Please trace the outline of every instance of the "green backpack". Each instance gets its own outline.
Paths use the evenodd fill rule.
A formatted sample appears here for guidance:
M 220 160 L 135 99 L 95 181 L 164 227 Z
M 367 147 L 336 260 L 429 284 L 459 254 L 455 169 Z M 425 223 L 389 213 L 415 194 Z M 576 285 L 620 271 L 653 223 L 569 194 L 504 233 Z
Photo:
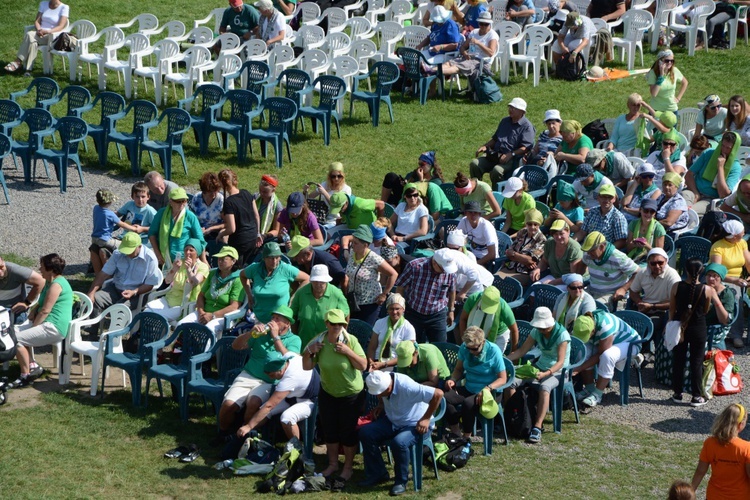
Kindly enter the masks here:
M 291 489 L 293 483 L 304 475 L 305 470 L 301 450 L 293 447 L 291 450 L 287 450 L 276 463 L 272 471 L 257 486 L 258 493 L 266 493 L 273 492 L 279 494 L 284 494 Z

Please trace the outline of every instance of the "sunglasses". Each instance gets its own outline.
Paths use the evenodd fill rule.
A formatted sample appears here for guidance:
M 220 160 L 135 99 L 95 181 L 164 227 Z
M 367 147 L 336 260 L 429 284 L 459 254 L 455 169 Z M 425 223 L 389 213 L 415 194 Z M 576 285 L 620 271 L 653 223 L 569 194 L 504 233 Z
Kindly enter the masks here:
M 406 195 L 404 196 L 407 198 L 415 198 L 419 197 L 419 194 L 417 193 L 412 193 L 414 194 Z
M 654 266 L 662 266 L 666 265 L 666 261 L 651 261 L 650 260 L 649 265 Z
M 471 352 L 479 352 L 482 348 L 484 344 L 485 343 L 480 344 L 480 345 L 473 348 L 467 346 L 467 349 Z
M 646 179 L 653 179 L 655 176 L 655 174 L 650 174 L 651 173 L 647 174 L 641 174 L 640 177 Z
M 583 290 L 584 288 L 584 286 L 583 285 L 577 286 L 569 285 L 568 288 L 572 290 Z
M 641 212 L 647 214 L 655 214 L 656 212 L 655 210 L 649 209 L 641 209 Z
M 665 59 L 664 62 L 670 64 L 672 64 L 676 61 L 673 59 Z
M 676 147 L 677 143 L 675 142 L 664 141 L 663 143 L 662 143 L 664 147 Z
M 721 107 L 721 105 L 713 105 L 715 106 L 710 106 L 709 109 L 714 110 L 720 109 Z
M 329 177 L 335 179 L 344 178 L 344 176 L 339 174 L 330 174 Z

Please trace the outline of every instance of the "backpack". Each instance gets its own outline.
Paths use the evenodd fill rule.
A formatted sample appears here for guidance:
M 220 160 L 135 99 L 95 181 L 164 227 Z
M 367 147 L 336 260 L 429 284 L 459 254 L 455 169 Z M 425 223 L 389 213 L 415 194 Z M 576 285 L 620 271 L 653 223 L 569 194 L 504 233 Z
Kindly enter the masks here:
M 538 391 L 530 385 L 525 384 L 518 388 L 505 406 L 504 413 L 508 434 L 513 437 L 520 439 L 526 439 L 529 435 L 536 417 L 536 407 L 538 399 Z
M 264 480 L 257 485 L 257 492 L 262 493 L 273 492 L 282 495 L 289 491 L 295 481 L 303 477 L 305 470 L 301 450 L 291 446 L 291 449 L 287 449 L 281 457 L 276 463 L 272 471 L 266 476 Z
M 709 240 L 713 243 L 720 240 L 726 236 L 726 232 L 723 228 L 723 223 L 727 221 L 727 217 L 725 213 L 720 211 L 713 211 L 705 213 L 697 229 L 696 236 L 699 236 Z
M 592 143 L 595 145 L 601 141 L 608 140 L 610 137 L 604 124 L 600 119 L 597 119 L 585 125 L 582 129 L 582 133 L 591 139 Z
M 556 74 L 559 78 L 570 81 L 576 81 L 585 79 L 585 74 L 587 67 L 586 62 L 582 54 L 578 53 L 575 62 L 571 63 L 569 60 L 570 53 L 566 53 L 556 64 Z
M 605 62 L 613 59 L 613 42 L 611 32 L 606 28 L 602 28 L 596 32 L 596 41 L 591 49 L 590 58 L 590 63 L 594 66 L 602 66 Z
M 477 73 L 471 81 L 473 90 L 473 97 L 475 102 L 481 104 L 489 104 L 501 101 L 503 97 L 499 87 L 493 78 L 491 74 L 486 72 L 484 66 L 484 62 L 482 62 Z
M 469 459 L 475 452 L 470 449 L 468 454 L 463 450 L 467 446 L 471 446 L 470 439 L 449 432 L 442 440 L 434 443 L 435 456 L 435 460 L 439 469 L 448 472 L 452 472 L 458 469 L 465 467 Z M 432 459 L 432 454 L 426 453 L 427 463 L 430 463 Z

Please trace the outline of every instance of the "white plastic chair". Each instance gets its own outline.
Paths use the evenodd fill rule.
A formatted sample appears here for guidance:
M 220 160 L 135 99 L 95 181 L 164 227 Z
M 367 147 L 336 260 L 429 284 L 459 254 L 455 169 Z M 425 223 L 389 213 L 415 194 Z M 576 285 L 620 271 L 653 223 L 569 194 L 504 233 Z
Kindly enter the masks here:
M 326 39 L 325 31 L 320 26 L 314 25 L 304 25 L 299 28 L 296 33 L 296 37 L 294 43 L 295 47 L 300 47 L 305 50 L 321 48 L 325 43 L 325 37 Z
M 686 45 L 689 57 L 694 55 L 698 37 L 698 31 L 703 33 L 703 39 L 707 41 L 709 39 L 706 28 L 706 24 L 707 18 L 715 11 L 715 3 L 711 0 L 695 0 L 697 1 L 684 3 L 670 12 L 670 19 L 667 29 L 667 40 L 668 44 L 670 40 L 670 35 L 672 31 L 685 33 L 686 39 Z M 685 14 L 692 8 L 690 15 L 690 24 L 677 23 L 679 19 L 684 19 Z M 708 43 L 704 43 L 704 47 L 708 52 Z
M 506 12 L 507 4 L 508 0 L 494 0 L 488 3 L 488 9 L 492 16 L 492 26 L 500 35 L 499 27 L 500 23 L 506 21 Z
M 375 34 L 371 23 L 367 18 L 361 17 L 352 17 L 347 22 L 347 27 L 349 30 L 349 36 L 353 42 L 359 40 L 372 38 Z
M 66 350 L 68 354 L 65 358 L 64 381 L 61 376 L 60 384 L 68 383 L 72 367 L 72 359 L 74 353 L 78 354 L 81 369 L 80 376 L 85 376 L 84 356 L 91 357 L 91 375 L 90 396 L 97 395 L 99 376 L 101 369 L 106 338 L 113 333 L 119 333 L 123 328 L 128 328 L 132 318 L 132 314 L 129 308 L 123 304 L 116 304 L 107 308 L 98 317 L 83 320 L 79 320 L 72 324 L 66 342 Z M 81 337 L 81 327 L 97 325 L 108 319 L 108 330 L 102 333 L 98 341 L 84 341 Z M 116 336 L 113 342 L 113 353 L 123 353 L 122 336 Z M 123 387 L 126 386 L 125 372 L 122 372 L 122 379 Z
M 224 76 L 239 71 L 242 65 L 242 59 L 236 54 L 227 54 L 221 53 L 212 65 L 208 65 L 200 71 L 206 72 L 210 70 L 213 71 L 213 82 L 220 86 L 222 86 L 224 82 Z M 233 89 L 233 80 L 229 82 L 229 88 Z
M 680 0 L 656 0 L 656 9 L 652 26 L 649 31 L 652 52 L 656 52 L 658 48 L 658 43 L 662 28 L 666 29 L 668 25 L 669 21 L 670 12 L 678 6 Z
M 360 75 L 367 75 L 369 72 L 369 64 L 370 60 L 378 60 L 379 55 L 377 52 L 377 48 L 374 42 L 367 39 L 353 41 L 349 55 L 358 61 Z M 368 84 L 368 90 L 372 91 L 371 83 L 368 77 L 366 80 Z
M 396 22 L 404 27 L 406 22 L 409 21 L 413 23 L 417 12 L 416 10 L 412 11 L 412 3 L 408 0 L 393 0 L 393 1 L 388 8 L 388 12 L 386 14 L 386 19 Z
M 359 63 L 354 57 L 347 55 L 332 58 L 327 72 L 341 78 L 346 82 L 346 92 L 351 93 L 353 87 L 352 82 L 353 77 L 359 74 Z M 338 111 L 343 113 L 343 103 L 346 99 L 340 99 L 338 102 Z
M 403 28 L 403 38 L 404 46 L 408 48 L 416 49 L 416 46 L 427 38 L 430 34 L 430 30 L 423 26 L 412 25 Z
M 158 18 L 154 15 L 149 13 L 143 13 L 145 14 L 140 14 L 126 23 L 114 24 L 114 26 L 123 30 L 130 28 L 137 24 L 137 30 L 136 32 L 148 37 L 156 33 L 159 26 Z
M 187 281 L 183 287 L 183 293 L 180 308 L 179 318 L 176 320 L 168 320 L 172 328 L 175 328 L 180 320 L 195 311 L 195 302 L 189 301 L 194 287 L 189 283 Z M 149 293 L 146 301 L 146 305 L 155 300 L 165 297 L 171 289 L 172 285 L 160 290 L 154 290 Z
M 150 52 L 157 56 L 156 61 L 154 66 L 148 66 L 142 65 L 134 70 L 134 76 L 143 78 L 144 82 L 144 90 L 148 92 L 147 83 L 147 79 L 151 79 L 154 85 L 155 104 L 160 105 L 165 104 L 168 93 L 163 91 L 163 87 L 164 77 L 172 72 L 172 65 L 180 55 L 178 43 L 171 39 L 166 38 L 157 42 L 151 47 Z
M 242 44 L 242 49 L 239 54 L 244 61 L 255 60 L 266 60 L 268 56 L 268 49 L 267 45 L 263 40 L 257 39 L 250 39 Z
M 154 31 L 151 35 L 159 35 L 166 32 L 165 39 L 178 39 L 184 36 L 186 32 L 186 28 L 184 24 L 180 21 L 174 20 L 166 23 Z
M 184 87 L 184 97 L 188 98 L 192 96 L 193 88 L 194 84 L 202 85 L 202 67 L 211 64 L 211 53 L 206 47 L 200 46 L 193 46 L 183 53 L 186 57 L 186 65 L 185 72 L 176 72 L 165 75 L 165 83 L 170 82 L 172 83 L 175 99 L 177 99 L 176 86 L 180 85 Z
M 132 95 L 132 79 L 133 71 L 141 67 L 143 56 L 151 53 L 151 49 L 148 38 L 144 35 L 139 33 L 135 33 L 125 37 L 124 45 L 129 47 L 129 53 L 126 59 L 122 60 L 115 58 L 103 63 L 104 70 L 116 71 L 118 78 L 118 83 L 123 83 L 125 92 L 125 97 L 130 99 Z M 122 75 L 122 82 L 119 76 Z
M 613 130 L 616 119 L 614 118 L 609 118 L 605 119 L 600 120 L 611 137 Z
M 349 17 L 350 17 L 354 11 L 361 9 L 367 2 L 367 0 L 359 0 L 359 1 L 349 5 L 343 7 L 343 9 L 346 13 L 348 18 Z
M 69 73 L 71 82 L 76 81 L 76 76 L 78 56 L 78 47 L 81 43 L 86 44 L 97 32 L 96 26 L 90 20 L 79 20 L 72 23 L 65 31 L 75 35 L 78 40 L 78 43 L 75 50 L 71 51 L 59 51 L 47 46 L 39 46 L 39 50 L 42 54 L 45 74 L 52 74 L 54 69 L 53 56 L 61 56 L 63 63 L 63 70 L 66 70 L 66 60 L 70 68 Z
M 292 47 L 285 45 L 278 45 L 274 47 L 269 51 L 267 62 L 271 72 L 269 76 L 273 79 L 277 78 L 280 73 L 287 68 L 292 67 L 295 63 L 294 51 Z
M 685 228 L 676 230 L 673 231 L 674 235 L 674 239 L 676 240 L 683 234 L 688 233 L 697 228 L 700 222 L 699 216 L 693 209 L 689 208 L 687 214 L 688 212 L 688 224 Z
M 396 46 L 403 36 L 403 28 L 397 22 L 391 21 L 384 21 L 379 23 L 375 29 L 378 39 L 378 53 L 381 61 L 396 58 L 395 54 Z
M 98 78 L 98 86 L 100 90 L 106 90 L 106 78 L 104 68 L 105 64 L 116 59 L 117 50 L 124 46 L 125 35 L 121 29 L 113 26 L 105 28 L 89 39 L 86 45 L 80 47 L 80 52 L 78 58 L 79 64 L 87 63 L 89 76 L 91 78 L 91 70 L 90 65 L 93 64 L 97 66 Z M 88 53 L 88 46 L 103 38 L 104 40 L 104 46 L 101 53 Z M 81 75 L 81 68 L 79 68 L 79 80 Z
M 241 39 L 235 34 L 230 32 L 226 32 L 206 42 L 200 42 L 194 43 L 194 46 L 201 46 L 210 50 L 215 44 L 219 43 L 221 48 L 220 53 L 236 54 L 241 51 Z
M 627 52 L 627 58 L 628 70 L 633 70 L 636 50 L 640 50 L 641 62 L 642 67 L 644 63 L 643 58 L 643 39 L 645 34 L 651 27 L 653 23 L 653 17 L 650 12 L 644 10 L 632 9 L 625 12 L 621 17 L 624 37 L 613 37 L 613 46 L 620 49 L 621 61 L 623 61 Z
M 367 0 L 368 8 L 364 15 L 366 19 L 370 22 L 372 29 L 375 29 L 379 23 L 379 17 L 382 16 L 384 17 L 388 11 L 385 0 Z
M 218 36 L 221 26 L 221 22 L 225 9 L 226 8 L 218 8 L 211 10 L 210 14 L 205 18 L 198 20 L 193 21 L 193 28 L 197 28 L 210 23 L 213 18 L 214 21 L 214 28 L 212 29 L 212 33 L 216 33 Z
M 689 107 L 691 108 L 684 108 L 679 110 L 678 117 L 677 130 L 687 137 L 691 137 L 692 133 L 695 129 L 698 116 L 703 112 L 698 108 Z
M 185 34 L 179 37 L 173 38 L 177 43 L 188 42 L 195 44 L 200 44 L 210 47 L 210 43 L 214 37 L 214 33 L 211 29 L 204 26 L 199 26 L 194 28 Z
M 346 12 L 343 8 L 335 7 L 328 7 L 323 14 L 327 19 L 328 24 L 327 31 L 328 34 L 339 32 L 343 32 L 346 27 L 346 24 L 348 20 L 348 16 Z
M 524 38 L 521 43 L 521 47 L 525 47 L 525 52 L 517 55 L 513 53 L 512 45 L 508 49 L 508 61 L 513 63 L 519 62 L 524 64 L 524 78 L 528 79 L 528 69 L 530 63 L 532 65 L 533 77 L 533 86 L 538 87 L 542 65 L 544 67 L 545 79 L 548 80 L 548 62 L 545 56 L 545 51 L 547 46 L 551 45 L 553 38 L 553 34 L 551 30 L 545 26 L 536 25 L 527 27 L 524 34 Z M 517 74 L 515 64 L 513 64 L 514 74 Z
M 296 59 L 295 66 L 304 71 L 310 76 L 310 81 L 313 82 L 317 77 L 326 72 L 330 64 L 328 56 L 324 51 L 317 49 L 312 49 L 304 52 Z M 308 100 L 312 100 L 312 94 L 307 95 Z
M 738 24 L 744 24 L 744 35 L 746 46 L 748 43 L 748 23 L 747 18 L 749 6 L 745 5 L 735 5 L 736 13 L 735 18 L 729 20 L 726 25 L 729 31 L 730 39 L 729 46 L 731 50 L 736 47 L 738 31 Z
M 318 25 L 322 20 L 321 9 L 315 2 L 303 2 L 298 4 L 293 15 L 294 18 L 301 13 L 300 26 Z
M 333 58 L 345 55 L 349 53 L 351 46 L 351 39 L 345 32 L 329 32 L 326 38 L 326 41 L 324 46 L 330 58 Z
M 508 57 L 509 53 L 509 45 L 520 42 L 523 38 L 521 27 L 517 23 L 510 21 L 502 21 L 497 25 L 493 24 L 493 28 L 499 33 L 498 50 L 493 63 L 493 73 L 500 71 L 500 75 L 502 83 L 507 83 L 508 79 L 509 71 Z

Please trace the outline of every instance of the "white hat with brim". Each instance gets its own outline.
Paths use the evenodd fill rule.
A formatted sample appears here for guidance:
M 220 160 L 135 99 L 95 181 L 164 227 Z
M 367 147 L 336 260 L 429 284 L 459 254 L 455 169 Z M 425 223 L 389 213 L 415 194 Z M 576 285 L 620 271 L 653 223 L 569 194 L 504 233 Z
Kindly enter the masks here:
M 525 100 L 521 98 L 516 97 L 511 100 L 508 105 L 515 108 L 525 112 L 527 109 L 527 104 Z
M 330 276 L 329 271 L 327 266 L 323 264 L 317 264 L 312 267 L 309 282 L 323 282 L 328 283 L 332 281 L 332 277 Z
M 514 196 L 519 190 L 523 189 L 523 182 L 520 178 L 516 177 L 511 177 L 507 182 L 504 187 L 502 192 L 502 196 L 506 198 L 510 198 Z
M 539 307 L 534 311 L 534 315 L 532 320 L 530 323 L 532 327 L 539 329 L 544 329 L 553 327 L 555 324 L 555 320 L 549 308 L 545 307 Z
M 434 23 L 441 24 L 446 22 L 451 16 L 451 12 L 444 7 L 439 5 L 434 7 L 432 11 L 430 16 L 430 20 Z
M 452 254 L 452 250 L 445 248 L 436 250 L 433 257 L 436 263 L 442 268 L 445 273 L 449 274 L 453 274 L 458 271 L 458 267 L 456 263 Z

